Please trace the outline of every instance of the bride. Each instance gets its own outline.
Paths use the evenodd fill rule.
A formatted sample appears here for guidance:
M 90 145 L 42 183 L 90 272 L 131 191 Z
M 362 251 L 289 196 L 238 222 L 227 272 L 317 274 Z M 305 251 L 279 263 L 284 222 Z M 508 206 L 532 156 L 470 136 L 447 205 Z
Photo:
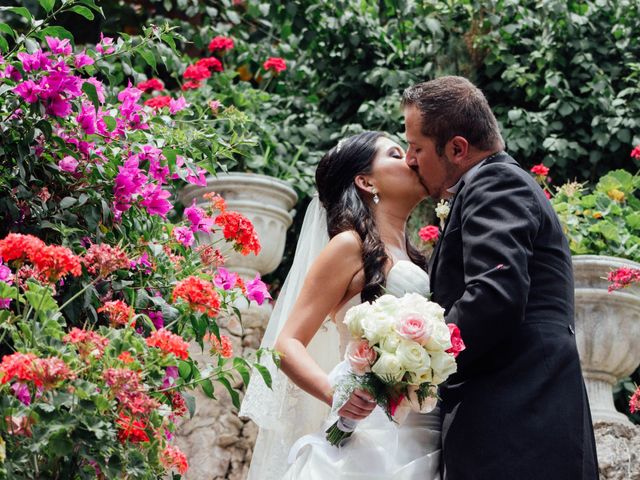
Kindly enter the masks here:
M 351 438 L 341 447 L 331 446 L 325 439 L 325 430 L 338 418 L 329 413 L 334 398 L 330 371 L 343 358 L 350 336 L 342 321 L 347 310 L 358 303 L 374 300 L 385 292 L 400 296 L 409 292 L 428 294 L 429 285 L 425 259 L 409 242 L 406 233 L 406 222 L 411 211 L 427 194 L 415 172 L 405 164 L 403 148 L 380 132 L 366 132 L 341 141 L 323 157 L 316 170 L 317 195 L 307 210 L 294 261 L 272 314 L 262 345 L 281 352 L 281 371 L 269 364 L 273 379 L 272 390 L 255 376 L 248 389 L 239 415 L 254 419 L 260 428 L 248 478 L 261 480 L 372 479 L 439 480 L 440 444 L 440 421 L 437 409 L 428 414 L 413 413 L 400 425 L 391 422 L 365 391 L 356 391 L 338 412 L 340 416 L 359 421 Z

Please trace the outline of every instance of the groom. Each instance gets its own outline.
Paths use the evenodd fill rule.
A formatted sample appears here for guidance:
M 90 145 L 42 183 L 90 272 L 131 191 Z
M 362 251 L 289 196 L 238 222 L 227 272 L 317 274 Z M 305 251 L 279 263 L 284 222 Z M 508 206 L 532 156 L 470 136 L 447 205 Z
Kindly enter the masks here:
M 570 252 L 557 217 L 543 191 L 507 152 L 495 118 L 482 92 L 465 78 L 449 76 L 416 85 L 404 91 L 403 102 L 408 150 L 405 160 L 419 175 L 430 196 L 436 199 L 453 197 L 449 215 L 430 263 L 433 300 L 445 308 L 447 322 L 458 325 L 467 348 L 458 357 L 458 370 L 441 389 L 443 468 L 444 480 L 574 480 L 599 478 L 590 412 L 575 341 L 573 276 Z

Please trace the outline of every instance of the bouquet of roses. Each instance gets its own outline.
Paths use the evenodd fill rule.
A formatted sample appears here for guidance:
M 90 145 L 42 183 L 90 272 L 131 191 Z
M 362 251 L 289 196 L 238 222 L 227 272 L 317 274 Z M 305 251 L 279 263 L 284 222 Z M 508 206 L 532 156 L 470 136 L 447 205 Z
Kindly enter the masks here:
M 401 422 L 411 410 L 426 413 L 434 409 L 437 401 L 436 386 L 445 381 L 457 368 L 455 357 L 465 348 L 457 325 L 444 323 L 444 308 L 418 294 L 410 293 L 400 298 L 390 295 L 383 295 L 373 302 L 361 304 L 348 309 L 344 321 L 353 337 L 345 354 L 345 359 L 331 374 L 335 388 L 333 412 L 337 412 L 346 402 L 354 390 L 361 389 L 370 393 L 392 421 Z M 341 416 L 326 432 L 328 441 L 333 445 L 337 445 L 350 436 L 358 422 Z

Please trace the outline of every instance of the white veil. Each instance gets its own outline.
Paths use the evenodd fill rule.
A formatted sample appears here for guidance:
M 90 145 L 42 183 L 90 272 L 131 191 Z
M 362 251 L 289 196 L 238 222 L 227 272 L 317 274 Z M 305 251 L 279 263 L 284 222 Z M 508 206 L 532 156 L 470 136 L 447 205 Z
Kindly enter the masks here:
M 252 419 L 260 428 L 253 454 L 248 480 L 281 480 L 288 467 L 287 458 L 290 448 L 299 437 L 317 431 L 329 414 L 329 407 L 297 387 L 273 363 L 270 358 L 264 358 L 263 363 L 270 371 L 273 380 L 272 389 L 268 388 L 258 373 L 254 371 L 238 415 Z M 261 344 L 262 348 L 272 348 L 299 294 L 308 270 L 320 252 L 328 243 L 326 212 L 316 194 L 308 206 L 297 245 L 293 263 L 273 310 Z M 340 361 L 339 348 L 339 337 L 333 322 L 325 322 L 306 349 L 317 363 L 328 373 Z

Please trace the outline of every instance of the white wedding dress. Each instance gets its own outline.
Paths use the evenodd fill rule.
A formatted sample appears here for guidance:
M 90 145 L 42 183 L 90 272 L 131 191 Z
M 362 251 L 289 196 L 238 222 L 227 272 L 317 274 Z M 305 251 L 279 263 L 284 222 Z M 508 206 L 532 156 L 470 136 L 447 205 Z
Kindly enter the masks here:
M 339 448 L 330 445 L 325 439 L 325 431 L 337 418 L 331 415 L 318 430 L 297 440 L 290 451 L 289 458 L 293 463 L 284 476 L 284 480 L 413 480 L 439 480 L 440 450 L 440 420 L 438 409 L 427 414 L 411 413 L 402 425 L 391 422 L 379 406 L 369 416 L 359 423 L 348 442 Z M 423 270 L 409 261 L 402 260 L 395 263 L 387 275 L 386 292 L 398 296 L 408 293 L 417 293 L 425 295 L 429 292 L 429 277 Z M 340 340 L 340 351 L 342 358 L 351 336 L 343 322 L 347 309 L 362 302 L 359 294 L 345 304 L 334 317 Z

